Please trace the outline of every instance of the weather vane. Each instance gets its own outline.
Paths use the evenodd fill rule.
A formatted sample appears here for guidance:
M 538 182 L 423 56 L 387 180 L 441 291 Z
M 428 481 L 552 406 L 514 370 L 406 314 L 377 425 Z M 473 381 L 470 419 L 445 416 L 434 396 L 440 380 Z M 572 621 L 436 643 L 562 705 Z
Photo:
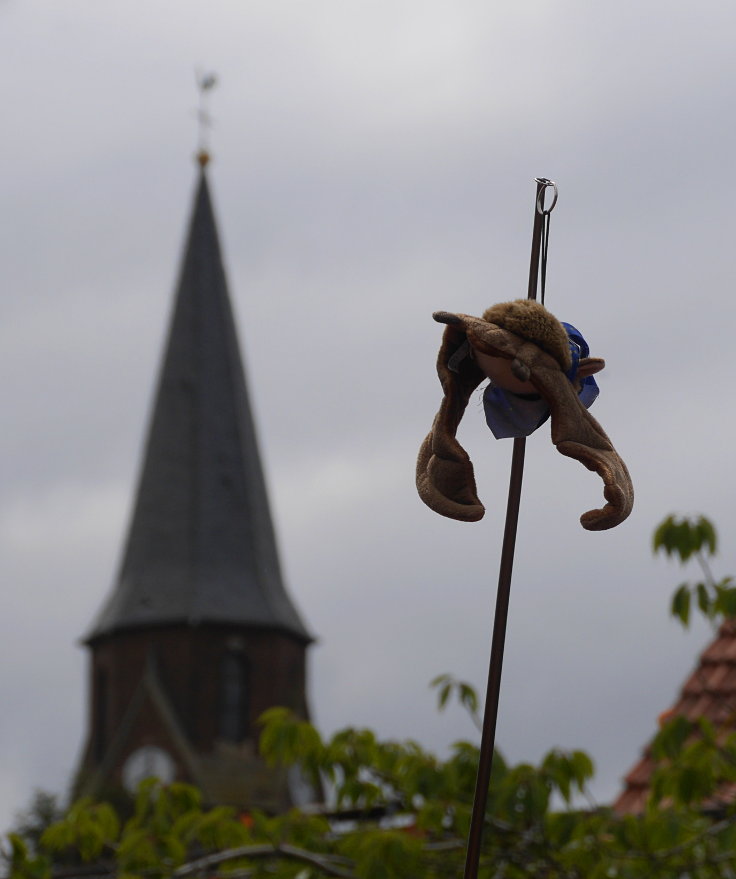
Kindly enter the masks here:
M 196 81 L 199 94 L 199 103 L 197 111 L 198 127 L 198 146 L 197 159 L 203 168 L 208 162 L 210 157 L 208 149 L 208 131 L 212 126 L 212 118 L 208 109 L 208 96 L 217 83 L 217 77 L 214 72 L 204 73 L 197 70 Z

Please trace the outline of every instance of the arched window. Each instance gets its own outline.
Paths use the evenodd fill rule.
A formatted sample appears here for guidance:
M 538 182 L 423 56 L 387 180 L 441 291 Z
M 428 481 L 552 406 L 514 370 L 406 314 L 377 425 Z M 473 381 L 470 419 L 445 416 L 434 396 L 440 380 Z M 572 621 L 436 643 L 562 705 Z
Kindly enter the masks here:
M 107 672 L 101 668 L 95 670 L 95 682 L 93 700 L 94 722 L 93 721 L 94 737 L 93 748 L 95 761 L 100 764 L 105 755 L 108 743 L 108 687 Z
M 239 742 L 247 737 L 249 729 L 249 716 L 248 667 L 246 659 L 240 652 L 227 651 L 222 658 L 220 672 L 220 693 L 218 727 L 219 737 L 231 742 Z

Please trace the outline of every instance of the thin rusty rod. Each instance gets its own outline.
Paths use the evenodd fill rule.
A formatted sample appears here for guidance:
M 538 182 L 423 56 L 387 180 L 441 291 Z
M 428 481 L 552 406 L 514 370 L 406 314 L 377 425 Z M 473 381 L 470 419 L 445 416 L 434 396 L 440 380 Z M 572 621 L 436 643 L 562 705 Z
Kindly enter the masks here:
M 477 879 L 484 823 L 493 759 L 506 631 L 518 520 L 520 506 L 526 438 L 514 438 L 506 517 L 500 564 L 492 642 L 477 777 L 466 856 L 464 879 Z M 536 299 L 542 231 L 544 216 L 538 208 L 539 200 L 545 188 L 545 184 L 537 180 L 528 291 L 528 299 Z

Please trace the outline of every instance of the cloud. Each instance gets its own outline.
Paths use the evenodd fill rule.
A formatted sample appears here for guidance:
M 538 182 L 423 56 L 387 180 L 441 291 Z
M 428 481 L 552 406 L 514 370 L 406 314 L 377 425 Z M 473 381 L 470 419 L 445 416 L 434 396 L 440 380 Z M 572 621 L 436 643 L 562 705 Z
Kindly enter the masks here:
M 650 557 L 649 533 L 669 510 L 707 512 L 722 526 L 724 573 L 731 569 L 730 392 L 732 333 L 731 194 L 723 172 L 733 152 L 731 45 L 734 11 L 721 4 L 650 3 L 611 10 L 581 2 L 461 3 L 238 3 L 160 3 L 141 16 L 135 5 L 13 6 L 0 37 L 7 173 L 0 184 L 7 221 L 0 247 L 8 289 L 0 334 L 6 483 L 0 503 L 3 579 L 4 704 L 2 813 L 7 823 L 35 786 L 63 788 L 83 737 L 85 656 L 75 645 L 105 596 L 119 558 L 194 179 L 194 68 L 203 63 L 221 76 L 213 101 L 211 181 L 288 582 L 319 642 L 313 651 L 311 691 L 315 717 L 326 730 L 358 722 L 438 748 L 473 733 L 461 713 L 436 714 L 427 682 L 449 671 L 484 689 L 510 451 L 488 435 L 475 400 L 462 425 L 488 515 L 475 526 L 442 520 L 420 504 L 413 487 L 413 458 L 440 401 L 434 363 L 441 332 L 430 316 L 438 307 L 479 314 L 489 303 L 525 295 L 535 174 L 556 177 L 561 191 L 551 228 L 547 302 L 555 313 L 579 326 L 607 365 L 595 411 L 632 470 L 638 500 L 630 521 L 606 535 L 583 533 L 576 518 L 601 499 L 598 477 L 553 451 L 545 428 L 529 441 L 499 724 L 499 742 L 512 759 L 529 758 L 552 744 L 591 749 L 601 772 L 599 797 L 610 797 L 692 664 L 708 631 L 682 635 L 665 616 L 668 593 L 686 574 Z

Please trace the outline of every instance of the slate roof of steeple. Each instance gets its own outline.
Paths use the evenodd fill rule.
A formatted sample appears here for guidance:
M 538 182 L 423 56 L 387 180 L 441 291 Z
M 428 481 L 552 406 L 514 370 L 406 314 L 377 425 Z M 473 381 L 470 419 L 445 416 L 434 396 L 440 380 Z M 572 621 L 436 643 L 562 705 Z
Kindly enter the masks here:
M 161 369 L 134 508 L 119 576 L 87 639 L 88 643 L 119 630 L 166 624 L 228 623 L 285 630 L 305 641 L 312 640 L 284 588 L 275 537 L 205 169 L 202 163 L 165 353 Z
M 701 655 L 698 664 L 685 683 L 675 704 L 659 718 L 663 722 L 680 715 L 690 721 L 707 718 L 717 731 L 736 731 L 736 621 L 728 620 L 720 626 L 716 637 Z M 642 757 L 625 777 L 625 788 L 612 807 L 620 814 L 640 813 L 644 811 L 649 792 L 654 763 L 646 746 Z M 718 792 L 717 802 L 732 802 L 736 796 L 736 790 L 732 784 Z

